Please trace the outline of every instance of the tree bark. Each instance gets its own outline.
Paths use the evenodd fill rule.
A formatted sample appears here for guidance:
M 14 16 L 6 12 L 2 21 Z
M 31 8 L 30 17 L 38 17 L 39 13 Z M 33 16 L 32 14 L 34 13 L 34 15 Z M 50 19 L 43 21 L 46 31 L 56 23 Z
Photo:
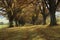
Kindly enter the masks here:
M 46 23 L 46 17 L 47 16 L 43 15 L 43 25 L 47 24 Z
M 54 10 L 51 12 L 50 13 L 50 17 L 51 21 L 50 22 L 50 26 L 58 25 L 57 24 L 56 17 L 55 16 L 55 12 L 53 12 Z
M 56 0 L 49 0 L 49 7 L 50 19 L 51 19 L 50 22 L 50 26 L 52 26 L 57 25 L 56 16 L 55 18 L 56 8 L 57 8 L 56 5 Z
M 9 19 L 9 27 L 13 27 L 13 23 L 12 19 Z
M 11 11 L 7 11 L 9 22 L 9 27 L 13 27 L 13 17 Z
M 36 20 L 35 16 L 33 14 L 31 23 L 34 25 Z

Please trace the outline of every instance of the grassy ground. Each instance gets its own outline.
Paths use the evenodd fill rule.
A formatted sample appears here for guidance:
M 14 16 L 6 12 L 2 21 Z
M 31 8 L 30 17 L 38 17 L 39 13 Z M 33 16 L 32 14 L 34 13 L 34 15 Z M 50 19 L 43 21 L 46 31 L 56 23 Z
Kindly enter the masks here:
M 4 28 L 0 29 L 0 40 L 60 40 L 60 25 L 58 26 L 53 27 L 49 27 L 46 25 L 33 25 L 35 26 L 31 25 L 33 26 L 28 26 L 18 27 L 8 28 Z
M 8 28 L 8 25 L 0 25 L 0 40 L 60 40 L 60 25 L 56 26 L 49 27 L 48 25 L 28 25 L 17 27 Z M 59 25 L 60 23 L 59 19 L 58 21 L 57 21 Z M 49 22 L 48 20 L 47 23 Z
M 8 27 L 8 25 L 0 25 L 0 29 Z

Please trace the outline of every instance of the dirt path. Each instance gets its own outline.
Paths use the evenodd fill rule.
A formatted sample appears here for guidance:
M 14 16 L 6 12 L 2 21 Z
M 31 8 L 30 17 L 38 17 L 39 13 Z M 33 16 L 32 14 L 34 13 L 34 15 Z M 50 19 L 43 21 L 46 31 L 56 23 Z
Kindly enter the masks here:
M 1 29 L 0 32 L 0 40 L 60 40 L 60 28 L 54 28 L 50 27 L 52 28 L 48 28 L 45 26 L 46 27 L 42 26 L 28 26 L 26 27 L 19 27 L 9 28 Z

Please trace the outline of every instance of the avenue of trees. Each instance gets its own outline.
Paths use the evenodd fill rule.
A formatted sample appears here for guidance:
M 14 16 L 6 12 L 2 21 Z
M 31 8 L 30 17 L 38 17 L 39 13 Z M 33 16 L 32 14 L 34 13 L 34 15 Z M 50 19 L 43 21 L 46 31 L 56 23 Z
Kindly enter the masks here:
M 24 8 L 29 6 L 31 3 L 34 7 L 35 15 L 37 16 L 32 15 L 32 19 L 31 23 L 34 24 L 35 24 L 36 21 L 38 17 L 39 13 L 41 13 L 43 17 L 43 25 L 47 24 L 46 23 L 46 19 L 49 14 L 50 16 L 50 26 L 58 25 L 57 24 L 57 23 L 55 15 L 56 10 L 58 5 L 59 5 L 60 1 L 60 0 L 0 0 L 0 7 L 5 8 L 6 9 L 6 13 L 8 16 L 9 22 L 9 26 L 12 27 L 13 27 L 13 21 L 15 21 L 16 26 L 20 25 L 21 23 L 22 27 L 25 23 L 25 20 L 23 15 L 19 15 L 22 13 L 22 9 L 24 9 Z

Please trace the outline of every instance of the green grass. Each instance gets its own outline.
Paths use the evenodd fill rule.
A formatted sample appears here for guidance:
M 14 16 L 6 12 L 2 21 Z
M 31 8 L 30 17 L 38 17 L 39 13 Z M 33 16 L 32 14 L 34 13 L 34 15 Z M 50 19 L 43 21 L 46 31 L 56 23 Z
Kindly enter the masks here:
M 8 27 L 8 25 L 0 25 L 0 29 Z

